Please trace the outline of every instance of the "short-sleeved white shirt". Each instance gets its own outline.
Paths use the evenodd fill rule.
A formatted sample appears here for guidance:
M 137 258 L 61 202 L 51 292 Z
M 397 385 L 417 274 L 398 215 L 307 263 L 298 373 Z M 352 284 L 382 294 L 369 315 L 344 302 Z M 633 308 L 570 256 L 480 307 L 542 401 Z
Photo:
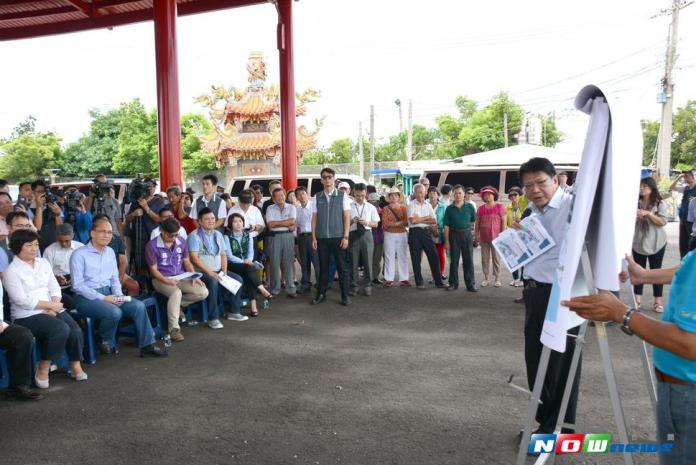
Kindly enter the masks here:
M 285 203 L 284 207 L 281 209 L 277 204 L 273 204 L 268 207 L 266 214 L 267 221 L 282 221 L 296 218 L 296 210 L 295 206 L 291 204 Z M 278 227 L 274 228 L 268 228 L 272 231 L 287 231 L 290 229 L 287 227 Z
M 226 224 L 231 230 L 231 225 L 229 222 L 229 218 L 233 213 L 237 213 L 243 216 L 245 220 L 244 223 L 244 228 L 252 228 L 258 225 L 266 226 L 260 209 L 253 205 L 250 205 L 246 212 L 237 204 L 228 210 Z M 249 232 L 249 237 L 253 238 L 258 236 L 257 232 L 254 230 Z
M 361 204 L 356 203 L 358 202 L 353 202 L 351 206 L 351 220 L 356 217 L 366 220 L 370 222 L 379 222 L 380 220 L 377 210 L 371 203 L 365 201 Z M 350 224 L 350 231 L 357 231 L 357 223 Z M 364 225 L 365 229 L 371 229 L 371 226 Z
M 422 204 L 415 200 L 410 202 L 407 209 L 409 221 L 409 227 L 414 228 L 423 228 L 430 227 L 431 225 L 422 223 L 414 224 L 411 222 L 410 218 L 414 216 L 423 217 L 429 217 L 436 218 L 435 213 L 430 203 L 425 199 Z

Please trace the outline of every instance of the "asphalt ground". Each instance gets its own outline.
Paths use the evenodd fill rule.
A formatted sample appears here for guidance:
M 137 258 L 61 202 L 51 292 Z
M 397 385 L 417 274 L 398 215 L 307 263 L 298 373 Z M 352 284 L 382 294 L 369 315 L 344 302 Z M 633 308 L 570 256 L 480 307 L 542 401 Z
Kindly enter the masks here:
M 225 321 L 225 329 L 214 331 L 206 327 L 182 328 L 186 341 L 174 345 L 167 359 L 139 359 L 131 340 L 122 339 L 120 355 L 100 356 L 96 365 L 86 367 L 90 380 L 76 384 L 63 373 L 52 373 L 45 400 L 38 402 L 0 401 L 0 464 L 300 464 L 304 465 L 333 464 L 514 464 L 519 430 L 523 425 L 528 399 L 506 384 L 511 374 L 519 384 L 526 384 L 523 350 L 524 305 L 512 303 L 522 291 L 508 286 L 509 274 L 505 271 L 502 289 L 486 288 L 476 294 L 429 289 L 376 288 L 372 297 L 355 297 L 350 308 L 339 306 L 340 294 L 331 290 L 327 304 L 312 307 L 307 296 L 293 300 L 281 295 L 261 317 L 240 323 Z M 609 341 L 632 442 L 654 442 L 655 427 L 639 355 L 639 340 L 609 327 Z M 584 354 L 577 432 L 617 434 L 594 330 L 590 327 Z M 555 463 L 609 464 L 622 462 L 616 454 L 596 456 L 580 455 L 559 457 Z M 671 223 L 666 265 L 677 263 L 676 225 Z M 636 464 L 657 464 L 655 455 L 634 455 Z M 649 287 L 643 301 L 651 306 Z

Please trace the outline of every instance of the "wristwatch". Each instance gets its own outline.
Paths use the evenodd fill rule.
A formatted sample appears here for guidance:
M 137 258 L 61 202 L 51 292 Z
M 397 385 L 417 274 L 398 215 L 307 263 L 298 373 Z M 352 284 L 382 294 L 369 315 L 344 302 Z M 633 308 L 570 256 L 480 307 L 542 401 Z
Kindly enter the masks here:
M 634 332 L 630 329 L 629 325 L 633 314 L 636 310 L 635 308 L 630 308 L 624 313 L 623 318 L 623 322 L 620 328 L 624 333 L 630 336 L 634 335 Z

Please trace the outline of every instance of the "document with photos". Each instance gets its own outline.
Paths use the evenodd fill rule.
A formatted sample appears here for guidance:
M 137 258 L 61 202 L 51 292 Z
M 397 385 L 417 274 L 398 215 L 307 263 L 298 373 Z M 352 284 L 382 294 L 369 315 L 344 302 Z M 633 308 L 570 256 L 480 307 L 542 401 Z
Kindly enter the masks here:
M 220 272 L 219 275 L 222 280 L 221 285 L 227 289 L 231 293 L 236 295 L 242 285 L 240 282 L 230 277 L 222 272 Z
M 502 258 L 506 266 L 511 272 L 515 271 L 529 262 L 538 257 L 552 248 L 556 245 L 554 240 L 546 230 L 539 220 L 532 216 L 524 219 L 520 224 L 521 228 L 517 229 L 509 228 L 504 231 L 493 241 L 493 245 L 498 253 Z

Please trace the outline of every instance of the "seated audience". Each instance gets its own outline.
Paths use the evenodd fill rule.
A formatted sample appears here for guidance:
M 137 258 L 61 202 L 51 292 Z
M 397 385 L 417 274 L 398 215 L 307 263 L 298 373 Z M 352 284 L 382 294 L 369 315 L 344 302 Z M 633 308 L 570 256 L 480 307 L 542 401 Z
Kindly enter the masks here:
M 15 256 L 6 271 L 3 282 L 10 299 L 12 320 L 17 324 L 28 328 L 36 338 L 40 359 L 35 375 L 35 385 L 43 389 L 49 388 L 49 374 L 51 361 L 59 358 L 65 350 L 70 361 L 71 377 L 77 381 L 86 381 L 88 377 L 81 367 L 83 347 L 83 335 L 80 328 L 63 306 L 60 287 L 52 271 L 50 264 L 43 258 L 38 258 L 39 238 L 36 232 L 29 230 L 21 230 L 13 233 L 10 239 L 10 248 Z
M 2 300 L 3 295 L 2 286 L 0 286 L 0 348 L 6 352 L 6 356 L 9 374 L 9 394 L 20 400 L 40 400 L 44 396 L 31 388 L 32 352 L 33 340 L 33 336 L 30 330 L 22 326 L 15 324 L 9 324 L 4 321 L 4 316 Z
M 161 222 L 161 235 L 147 243 L 145 254 L 154 289 L 168 298 L 167 309 L 169 332 L 172 341 L 179 342 L 184 340 L 179 324 L 179 318 L 182 312 L 181 308 L 205 299 L 209 293 L 201 279 L 178 279 L 174 277 L 186 272 L 195 272 L 190 260 L 186 241 L 179 236 L 180 222 L 172 217 Z
M 101 339 L 100 349 L 102 353 L 115 353 L 115 340 L 118 323 L 124 315 L 133 321 L 138 345 L 141 357 L 149 356 L 160 357 L 168 354 L 155 345 L 154 333 L 144 304 L 139 300 L 134 299 L 125 303 L 119 277 L 118 263 L 113 249 L 108 246 L 113 236 L 112 226 L 107 217 L 99 216 L 94 219 L 89 243 L 73 252 L 70 261 L 70 268 L 74 303 L 79 313 L 98 321 L 98 332 Z
M 74 250 L 83 246 L 82 243 L 72 240 L 73 234 L 73 228 L 71 224 L 67 223 L 58 225 L 57 232 L 57 241 L 45 249 L 44 256 L 51 266 L 54 274 L 61 288 L 63 295 L 63 302 L 67 308 L 74 308 L 72 300 L 70 296 L 72 294 L 70 290 L 70 258 Z
M 222 234 L 215 229 L 216 218 L 212 210 L 205 207 L 198 212 L 199 227 L 188 237 L 188 244 L 191 262 L 197 271 L 202 273 L 202 279 L 208 290 L 208 296 L 207 300 L 209 317 L 208 326 L 213 329 L 219 329 L 223 327 L 219 318 L 223 310 L 218 304 L 218 293 L 224 290 L 219 288 L 222 281 L 220 274 L 228 275 L 242 284 L 242 278 L 234 274 L 228 273 L 226 240 Z M 241 315 L 241 292 L 232 295 L 231 313 L 227 316 L 228 320 L 244 321 L 249 318 Z
M 228 255 L 229 260 L 228 269 L 237 274 L 243 278 L 244 286 L 242 293 L 250 298 L 251 316 L 255 317 L 258 316 L 258 311 L 256 299 L 256 291 L 260 292 L 265 299 L 263 303 L 264 310 L 269 308 L 270 302 L 272 295 L 263 285 L 259 277 L 260 263 L 252 261 L 254 253 L 251 239 L 248 231 L 244 230 L 244 217 L 238 213 L 233 213 L 229 219 L 231 226 L 231 231 L 228 237 L 230 245 Z

